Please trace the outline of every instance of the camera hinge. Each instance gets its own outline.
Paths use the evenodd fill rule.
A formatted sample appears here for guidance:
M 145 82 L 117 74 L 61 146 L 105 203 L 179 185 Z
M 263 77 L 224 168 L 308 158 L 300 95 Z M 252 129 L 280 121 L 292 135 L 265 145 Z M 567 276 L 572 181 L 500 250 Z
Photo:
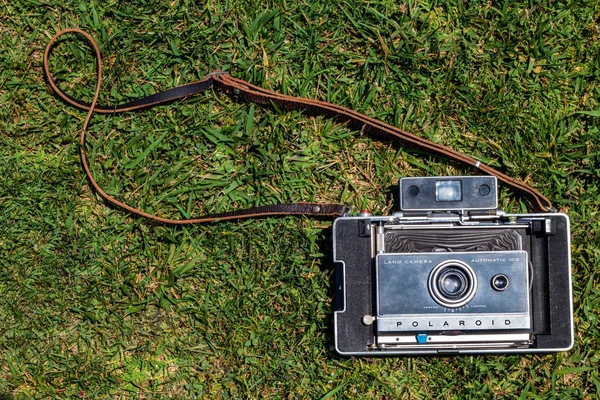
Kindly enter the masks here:
M 379 254 L 385 253 L 385 232 L 383 222 L 378 222 L 376 226 L 376 253 Z

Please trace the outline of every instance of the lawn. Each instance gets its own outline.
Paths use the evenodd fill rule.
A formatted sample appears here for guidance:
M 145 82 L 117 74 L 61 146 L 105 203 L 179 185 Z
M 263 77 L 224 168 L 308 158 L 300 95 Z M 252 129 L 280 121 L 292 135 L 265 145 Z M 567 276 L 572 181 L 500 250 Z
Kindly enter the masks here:
M 600 7 L 596 1 L 399 2 L 183 1 L 105 1 L 3 0 L 0 9 L 0 398 L 347 398 L 597 398 L 599 393 L 600 227 Z M 51 91 L 42 70 L 43 48 L 56 31 L 70 27 L 85 29 L 99 42 L 105 65 L 100 104 L 118 104 L 201 78 L 217 69 L 265 88 L 343 105 L 465 153 L 537 188 L 571 218 L 575 325 L 575 346 L 570 352 L 548 355 L 355 359 L 336 356 L 332 349 L 332 219 L 297 217 L 267 218 L 181 227 L 158 225 L 107 205 L 90 190 L 79 159 L 78 136 L 86 113 L 67 105 Z M 334 120 L 237 101 L 211 90 L 193 98 L 143 111 L 92 118 L 89 151 L 94 173 L 104 190 L 129 204 L 162 216 L 177 218 L 285 202 L 340 202 L 381 215 L 393 212 L 397 179 L 406 176 L 477 174 L 473 169 L 350 129 Z M 56 45 L 50 64 L 62 88 L 75 97 L 91 101 L 95 82 L 95 62 L 89 45 L 73 34 Z M 510 212 L 526 212 L 528 202 L 508 190 L 501 190 L 501 207 Z

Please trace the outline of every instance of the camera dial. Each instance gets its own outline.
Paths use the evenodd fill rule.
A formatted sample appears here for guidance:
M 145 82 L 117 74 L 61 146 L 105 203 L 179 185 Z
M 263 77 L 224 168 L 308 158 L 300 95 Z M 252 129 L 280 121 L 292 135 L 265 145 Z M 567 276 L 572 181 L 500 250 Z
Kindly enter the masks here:
M 455 260 L 447 260 L 434 267 L 429 276 L 428 286 L 431 295 L 437 303 L 445 307 L 452 308 L 456 308 L 464 306 L 475 296 L 477 287 L 477 282 L 475 274 L 472 268 L 467 264 L 461 261 Z

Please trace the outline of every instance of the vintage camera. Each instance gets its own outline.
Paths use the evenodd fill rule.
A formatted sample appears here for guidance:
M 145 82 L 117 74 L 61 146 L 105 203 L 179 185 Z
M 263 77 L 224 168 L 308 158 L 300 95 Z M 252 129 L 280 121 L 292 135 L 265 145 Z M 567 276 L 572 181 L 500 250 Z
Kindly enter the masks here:
M 385 217 L 376 217 L 365 211 L 356 217 L 341 217 L 334 222 L 333 231 L 336 290 L 334 319 L 335 347 L 340 354 L 352 356 L 484 353 L 529 353 L 568 350 L 573 346 L 573 323 L 569 218 L 564 214 L 507 214 L 497 208 L 497 181 L 495 177 L 444 177 L 402 178 L 399 183 L 401 211 Z

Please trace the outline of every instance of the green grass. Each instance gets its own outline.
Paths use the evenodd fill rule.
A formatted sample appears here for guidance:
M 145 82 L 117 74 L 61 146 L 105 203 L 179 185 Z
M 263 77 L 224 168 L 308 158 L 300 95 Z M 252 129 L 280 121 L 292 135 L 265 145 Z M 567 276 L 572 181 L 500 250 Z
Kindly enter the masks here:
M 591 1 L 517 2 L 370 2 L 366 3 L 224 2 L 160 1 L 94 2 L 16 0 L 0 2 L 0 368 L 0 398 L 44 397 L 49 398 L 91 397 L 310 398 L 597 398 L 599 390 L 600 228 L 600 133 L 599 129 L 600 7 Z M 107 206 L 90 191 L 79 162 L 77 136 L 85 115 L 56 98 L 44 80 L 40 59 L 45 45 L 56 30 L 78 26 L 98 38 L 106 67 L 100 102 L 115 104 L 201 78 L 205 73 L 218 69 L 266 88 L 341 104 L 472 155 L 539 189 L 572 219 L 576 343 L 573 351 L 552 355 L 363 359 L 342 359 L 331 352 L 331 220 L 288 217 L 181 227 L 158 226 Z M 393 185 L 402 176 L 475 173 L 462 166 L 356 132 L 331 120 L 255 106 L 211 92 L 183 102 L 119 116 L 95 116 L 92 122 L 94 173 L 102 187 L 127 203 L 166 216 L 178 217 L 293 201 L 336 201 L 383 214 L 393 209 Z M 50 63 L 62 84 L 74 97 L 92 98 L 95 62 L 88 46 L 76 36 L 61 41 Z M 514 212 L 525 211 L 527 204 L 511 192 L 501 191 L 502 208 Z

